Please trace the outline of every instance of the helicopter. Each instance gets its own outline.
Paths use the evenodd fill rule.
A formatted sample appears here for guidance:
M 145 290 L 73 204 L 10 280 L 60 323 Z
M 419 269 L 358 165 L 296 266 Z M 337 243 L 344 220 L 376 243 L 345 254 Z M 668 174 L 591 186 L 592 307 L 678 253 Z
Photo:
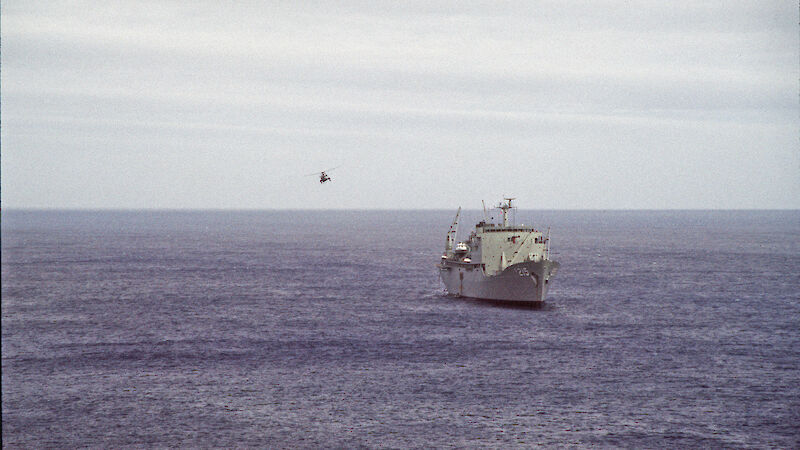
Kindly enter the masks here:
M 306 175 L 308 176 L 315 175 L 319 175 L 319 181 L 321 184 L 326 182 L 328 181 L 332 181 L 332 178 L 326 173 L 339 167 L 341 166 L 338 166 L 333 168 L 324 170 L 320 172 L 316 172 L 311 174 Z

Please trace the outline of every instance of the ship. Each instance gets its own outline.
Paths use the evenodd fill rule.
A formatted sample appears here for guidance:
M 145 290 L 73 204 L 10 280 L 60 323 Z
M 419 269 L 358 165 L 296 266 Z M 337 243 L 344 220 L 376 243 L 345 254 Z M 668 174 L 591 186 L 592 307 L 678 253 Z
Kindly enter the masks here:
M 542 305 L 547 295 L 549 283 L 560 267 L 559 263 L 550 259 L 550 229 L 546 233 L 523 225 L 509 224 L 509 211 L 513 210 L 512 201 L 516 199 L 506 197 L 497 207 L 502 213 L 502 223 L 491 223 L 486 215 L 486 209 L 484 204 L 484 219 L 477 224 L 466 240 L 456 243 L 456 237 L 461 210 L 460 206 L 447 234 L 445 250 L 438 265 L 439 275 L 449 295 L 523 305 L 536 306 Z

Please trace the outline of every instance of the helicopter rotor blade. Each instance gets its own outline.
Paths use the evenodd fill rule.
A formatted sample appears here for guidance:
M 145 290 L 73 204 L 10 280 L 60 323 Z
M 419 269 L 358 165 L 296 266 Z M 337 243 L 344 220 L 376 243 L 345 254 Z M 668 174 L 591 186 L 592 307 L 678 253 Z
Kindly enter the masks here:
M 322 170 L 324 171 L 319 171 L 305 175 L 303 176 L 314 176 L 312 175 L 320 176 L 324 173 L 334 170 L 342 166 L 340 165 L 333 168 Z

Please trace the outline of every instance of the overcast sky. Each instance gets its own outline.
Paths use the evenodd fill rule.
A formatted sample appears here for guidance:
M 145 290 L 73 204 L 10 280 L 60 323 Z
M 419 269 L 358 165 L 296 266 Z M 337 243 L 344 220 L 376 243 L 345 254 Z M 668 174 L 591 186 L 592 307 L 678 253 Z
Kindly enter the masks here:
M 2 1 L 2 131 L 2 208 L 448 208 L 479 208 L 512 194 L 527 209 L 800 208 L 799 51 L 797 1 L 666 1 L 380 2 L 276 2 L 164 1 L 64 2 Z M 332 183 L 320 184 L 310 173 L 335 166 Z

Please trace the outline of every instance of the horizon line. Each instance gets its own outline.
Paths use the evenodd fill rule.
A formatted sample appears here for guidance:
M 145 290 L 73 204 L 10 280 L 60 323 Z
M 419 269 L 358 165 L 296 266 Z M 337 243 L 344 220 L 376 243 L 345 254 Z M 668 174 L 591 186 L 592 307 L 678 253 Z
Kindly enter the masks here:
M 203 208 L 192 208 L 172 207 L 156 208 L 149 207 L 141 208 L 109 207 L 5 207 L 9 211 L 40 212 L 267 212 L 290 211 L 351 211 L 355 212 L 378 211 L 451 211 L 454 207 L 440 208 L 217 208 L 213 207 Z M 800 207 L 756 208 L 525 208 L 513 207 L 518 210 L 541 211 L 590 212 L 613 211 L 625 212 L 694 211 L 701 212 L 718 211 L 800 211 Z M 461 208 L 465 211 L 484 211 L 480 208 Z M 4 208 L 0 207 L 0 214 Z

